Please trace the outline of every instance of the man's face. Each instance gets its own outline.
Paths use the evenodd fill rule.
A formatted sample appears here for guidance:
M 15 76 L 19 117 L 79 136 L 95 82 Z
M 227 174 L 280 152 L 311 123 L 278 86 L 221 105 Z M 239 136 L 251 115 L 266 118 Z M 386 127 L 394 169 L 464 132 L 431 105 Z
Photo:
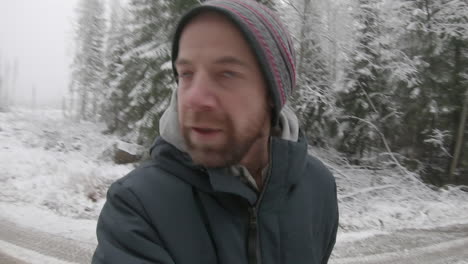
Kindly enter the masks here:
M 178 99 L 178 117 L 183 136 L 188 147 L 188 151 L 195 163 L 210 167 L 220 167 L 238 164 L 255 142 L 260 139 L 268 136 L 270 123 L 270 111 L 268 106 L 266 85 L 254 55 L 238 29 L 225 18 L 215 13 L 204 13 L 192 20 L 185 28 L 180 39 L 178 57 L 175 64 L 179 76 Z

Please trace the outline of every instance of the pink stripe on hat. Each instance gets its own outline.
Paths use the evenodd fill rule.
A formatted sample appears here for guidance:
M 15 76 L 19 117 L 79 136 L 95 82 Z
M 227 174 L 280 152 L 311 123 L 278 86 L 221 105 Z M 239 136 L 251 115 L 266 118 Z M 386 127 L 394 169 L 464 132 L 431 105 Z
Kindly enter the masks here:
M 263 15 L 250 5 L 243 1 L 233 0 L 230 1 L 235 2 L 247 8 L 259 16 L 263 21 L 269 28 L 273 33 L 275 37 L 277 42 L 279 42 L 284 54 L 287 56 L 288 61 L 292 68 L 293 73 L 295 72 L 295 65 L 291 56 L 291 54 L 286 47 L 284 43 L 272 24 L 266 19 L 264 15 Z M 260 5 L 259 5 L 265 12 L 269 13 L 283 31 L 285 31 L 284 27 L 283 26 L 272 13 L 269 9 Z M 294 76 L 290 76 L 292 77 L 293 87 L 295 86 L 296 77 L 295 74 L 292 74 Z M 291 40 L 290 39 L 288 35 L 286 37 L 289 42 Z
M 213 4 L 213 6 L 219 6 L 228 10 L 234 13 L 245 21 L 256 37 L 260 42 L 267 54 L 267 58 L 269 63 L 273 68 L 274 77 L 276 82 L 279 86 L 281 94 L 281 104 L 284 105 L 286 101 L 286 96 L 284 90 L 283 84 L 277 68 L 277 64 L 276 63 L 269 47 L 265 40 L 259 31 L 256 27 L 249 19 L 239 12 L 227 6 L 225 6 L 221 4 Z

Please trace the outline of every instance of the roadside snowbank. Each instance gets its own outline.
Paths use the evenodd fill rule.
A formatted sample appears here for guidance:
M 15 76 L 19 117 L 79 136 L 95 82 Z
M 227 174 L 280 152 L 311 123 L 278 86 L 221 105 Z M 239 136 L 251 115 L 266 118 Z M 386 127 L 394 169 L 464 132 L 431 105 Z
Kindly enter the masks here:
M 57 214 L 49 210 L 32 205 L 21 203 L 10 203 L 0 202 L 1 218 L 4 218 L 11 222 L 13 222 L 19 226 L 27 228 L 33 228 L 40 231 L 66 238 L 79 241 L 90 245 L 90 247 L 94 247 L 97 243 L 96 236 L 96 225 L 97 221 L 93 219 L 74 219 L 69 217 L 57 215 Z
M 103 127 L 87 122 L 78 123 L 67 120 L 63 116 L 61 111 L 53 110 L 35 111 L 20 109 L 14 112 L 8 113 L 0 113 L 0 180 L 2 187 L 0 194 L 0 201 L 18 202 L 47 208 L 63 216 L 78 218 L 95 219 L 103 205 L 106 190 L 109 184 L 129 172 L 134 167 L 113 164 L 108 157 L 103 157 L 102 153 L 118 139 L 112 136 L 105 136 L 100 133 Z
M 350 165 L 335 152 L 311 149 L 310 152 L 321 159 L 333 172 L 337 183 L 339 203 L 341 231 L 345 233 L 360 231 L 372 232 L 397 230 L 410 228 L 427 229 L 443 226 L 468 223 L 468 192 L 464 191 L 459 187 L 452 186 L 441 188 L 430 187 L 419 180 L 418 176 L 409 172 L 403 172 L 399 169 L 366 169 Z
M 45 263 L 52 264 L 74 264 L 74 263 L 63 261 L 47 256 L 38 253 L 34 251 L 19 247 L 13 244 L 0 240 L 0 247 L 3 252 L 1 253 L 7 252 L 10 256 L 15 258 L 14 263 L 18 263 L 15 261 L 22 261 L 22 263 L 37 264 L 41 264 Z

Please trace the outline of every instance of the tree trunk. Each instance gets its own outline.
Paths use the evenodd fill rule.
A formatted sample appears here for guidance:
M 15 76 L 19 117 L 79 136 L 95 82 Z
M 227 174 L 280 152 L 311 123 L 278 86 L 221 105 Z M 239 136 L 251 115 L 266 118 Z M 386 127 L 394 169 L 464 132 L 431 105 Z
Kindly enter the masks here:
M 93 121 L 97 121 L 98 111 L 98 95 L 97 97 L 98 91 L 97 93 L 96 87 L 93 87 L 93 92 L 92 113 L 92 117 Z
M 273 0 L 257 0 L 257 2 L 261 3 L 271 8 L 272 9 L 274 9 L 275 8 L 275 4 Z
M 299 15 L 301 15 L 301 27 L 299 45 L 299 60 L 297 70 L 297 76 L 301 76 L 304 67 L 304 63 L 305 51 L 308 50 L 308 44 L 306 40 L 306 33 L 308 30 L 308 21 L 310 4 L 310 0 L 304 0 L 303 5 L 303 13 Z
M 66 118 L 68 117 L 67 112 L 66 97 L 64 96 L 62 96 L 62 101 L 61 105 L 62 113 L 63 117 Z
M 13 105 L 15 105 L 15 100 L 16 94 L 15 94 L 17 90 L 16 87 L 18 76 L 18 69 L 19 65 L 18 62 L 18 58 L 15 58 L 14 63 L 12 77 L 12 84 L 10 88 L 10 106 Z
M 1 76 L 1 71 L 0 72 L 0 111 L 3 105 L 3 95 L 2 97 L 3 92 L 2 92 L 3 90 L 3 86 L 2 88 L 3 83 L 2 74 Z M 0 69 L 1 70 L 1 68 Z
M 88 102 L 88 93 L 86 87 L 80 87 L 81 89 L 81 98 L 80 112 L 79 119 L 81 120 L 85 120 L 87 119 L 87 115 L 86 111 Z
M 76 119 L 75 102 L 75 91 L 74 87 L 75 83 L 75 79 L 74 81 L 73 78 L 69 84 L 69 88 L 68 86 L 70 96 L 67 108 L 68 113 L 67 114 L 70 118 L 75 119 Z
M 31 107 L 34 111 L 36 108 L 36 90 L 35 86 L 32 86 L 31 93 L 32 93 L 31 96 Z
M 464 142 L 463 140 L 466 121 L 468 113 L 468 89 L 465 94 L 465 98 L 460 119 L 455 146 L 455 148 L 450 168 L 449 173 L 449 180 L 450 182 L 454 182 L 454 177 L 457 166 L 459 160 L 462 147 Z

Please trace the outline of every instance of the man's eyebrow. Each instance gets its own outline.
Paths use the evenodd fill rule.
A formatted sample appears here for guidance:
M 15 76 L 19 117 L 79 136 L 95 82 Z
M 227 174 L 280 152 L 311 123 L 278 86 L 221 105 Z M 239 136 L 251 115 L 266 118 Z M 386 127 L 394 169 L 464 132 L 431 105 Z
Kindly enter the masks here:
M 235 65 L 249 68 L 249 65 L 245 62 L 239 59 L 232 56 L 223 56 L 225 57 L 216 58 L 218 59 L 214 60 L 214 64 L 233 65 Z M 174 64 L 177 66 L 187 65 L 191 65 L 193 64 L 190 60 L 183 58 L 177 58 Z
M 177 60 L 176 58 L 175 64 L 176 66 L 181 65 L 189 65 L 193 64 L 188 60 L 183 58 L 178 58 Z
M 243 61 L 237 58 L 230 56 L 226 56 L 224 57 L 219 58 L 214 61 L 215 64 L 227 64 L 236 65 L 249 68 L 249 65 Z

